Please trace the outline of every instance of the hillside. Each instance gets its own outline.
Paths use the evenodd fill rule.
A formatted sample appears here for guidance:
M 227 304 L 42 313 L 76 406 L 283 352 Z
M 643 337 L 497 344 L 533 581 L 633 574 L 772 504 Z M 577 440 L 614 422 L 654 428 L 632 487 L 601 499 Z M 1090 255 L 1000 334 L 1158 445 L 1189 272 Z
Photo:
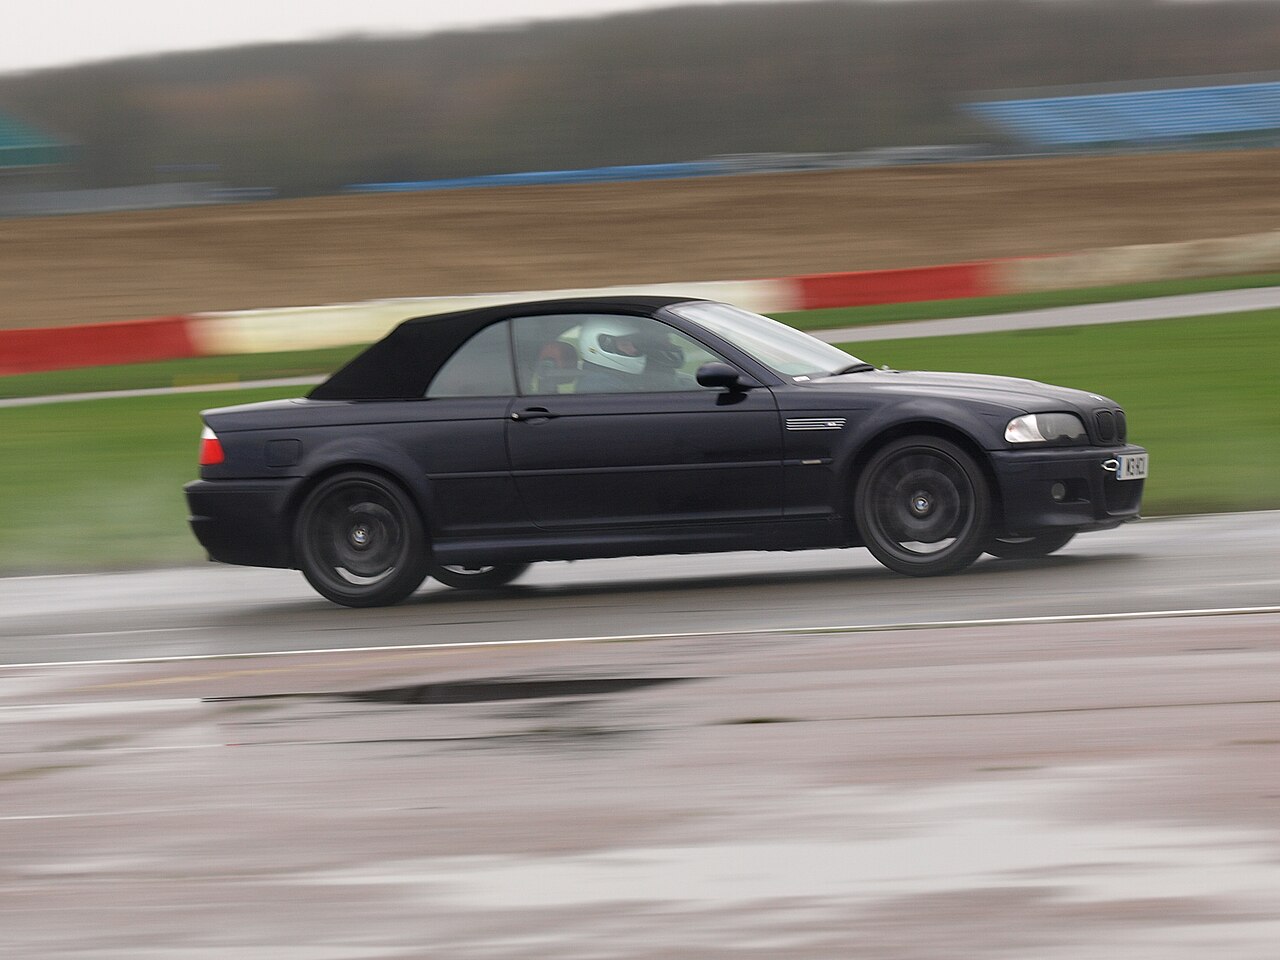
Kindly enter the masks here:
M 113 186 L 205 175 L 234 186 L 268 186 L 290 196 L 330 193 L 350 183 L 694 159 L 743 152 L 847 151 L 876 146 L 990 141 L 998 135 L 957 111 L 956 104 L 980 90 L 1274 71 L 1280 43 L 1280 4 L 1263 0 L 921 0 L 702 6 L 398 39 L 350 38 L 167 55 L 0 77 L 0 109 L 81 146 L 72 179 L 83 186 Z

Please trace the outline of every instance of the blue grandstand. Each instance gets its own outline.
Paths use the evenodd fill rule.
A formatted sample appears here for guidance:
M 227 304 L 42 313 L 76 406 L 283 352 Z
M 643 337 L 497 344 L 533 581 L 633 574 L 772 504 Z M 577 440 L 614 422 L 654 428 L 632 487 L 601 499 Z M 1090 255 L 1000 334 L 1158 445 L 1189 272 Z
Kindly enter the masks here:
M 1061 96 L 965 103 L 961 108 L 1022 140 L 1043 147 L 1054 148 L 1128 143 L 1175 143 L 1210 137 L 1256 137 L 1270 133 L 1280 139 L 1280 81 Z

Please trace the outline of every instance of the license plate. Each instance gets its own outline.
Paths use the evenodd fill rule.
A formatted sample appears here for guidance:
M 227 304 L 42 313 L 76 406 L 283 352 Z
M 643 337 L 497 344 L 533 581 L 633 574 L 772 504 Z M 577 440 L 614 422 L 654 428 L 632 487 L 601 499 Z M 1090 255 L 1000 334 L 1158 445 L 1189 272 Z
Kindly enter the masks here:
M 1148 476 L 1148 454 L 1133 454 L 1116 457 L 1118 463 L 1115 477 L 1119 480 L 1130 480 L 1143 479 Z

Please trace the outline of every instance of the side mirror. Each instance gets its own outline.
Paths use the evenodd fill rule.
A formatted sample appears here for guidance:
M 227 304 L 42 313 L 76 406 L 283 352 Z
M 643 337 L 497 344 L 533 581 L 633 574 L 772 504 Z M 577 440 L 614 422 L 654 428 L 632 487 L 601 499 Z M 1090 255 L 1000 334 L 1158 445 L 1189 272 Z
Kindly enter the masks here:
M 696 380 L 699 385 L 710 388 L 725 388 L 731 391 L 740 391 L 744 389 L 741 380 L 741 374 L 737 369 L 724 362 L 716 361 L 711 361 L 700 366 L 696 372 Z

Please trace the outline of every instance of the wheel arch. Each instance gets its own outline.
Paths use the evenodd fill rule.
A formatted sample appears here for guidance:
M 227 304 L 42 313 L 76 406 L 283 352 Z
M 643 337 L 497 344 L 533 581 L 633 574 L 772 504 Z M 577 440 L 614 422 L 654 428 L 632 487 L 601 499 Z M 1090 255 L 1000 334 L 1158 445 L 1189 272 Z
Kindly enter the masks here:
M 858 543 L 863 543 L 862 532 L 858 529 L 854 507 L 856 489 L 864 469 L 879 450 L 896 440 L 912 436 L 928 436 L 951 442 L 969 454 L 982 470 L 991 494 L 991 508 L 993 521 L 1002 517 L 1002 504 L 996 474 L 990 458 L 980 443 L 969 433 L 951 423 L 932 419 L 908 419 L 883 427 L 871 435 L 853 452 L 843 470 L 842 511 L 848 525 L 848 534 Z

